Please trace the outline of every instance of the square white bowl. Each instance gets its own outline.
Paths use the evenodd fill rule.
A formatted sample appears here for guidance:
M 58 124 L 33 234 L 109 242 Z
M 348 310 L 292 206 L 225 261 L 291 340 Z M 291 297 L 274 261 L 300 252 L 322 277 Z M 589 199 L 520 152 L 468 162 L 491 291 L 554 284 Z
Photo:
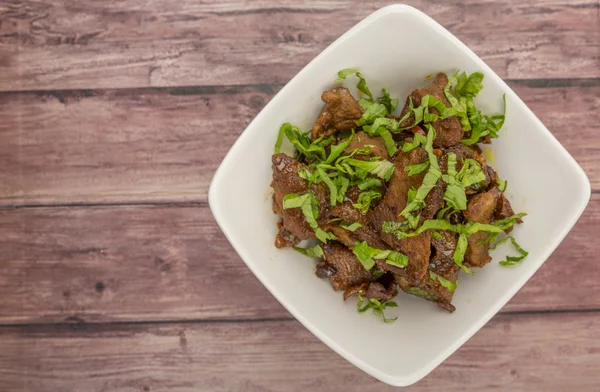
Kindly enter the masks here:
M 582 169 L 515 93 L 478 57 L 454 36 L 425 14 L 407 5 L 393 5 L 378 10 L 356 25 L 316 57 L 281 90 L 251 123 L 234 144 L 217 171 L 210 186 L 209 203 L 217 222 L 237 252 L 266 288 L 308 329 L 326 344 L 349 361 L 379 380 L 397 386 L 406 386 L 420 380 L 456 350 L 504 306 L 553 252 L 581 215 L 590 198 L 590 184 Z M 341 293 L 333 291 L 328 281 L 315 277 L 314 263 L 292 250 L 274 248 L 277 219 L 271 208 L 271 157 L 280 124 L 290 122 L 305 130 L 309 129 L 322 107 L 320 93 L 332 87 L 337 71 L 349 67 L 360 69 L 374 93 L 385 87 L 402 102 L 412 90 L 426 84 L 425 75 L 459 70 L 484 72 L 484 88 L 477 98 L 477 104 L 485 112 L 501 112 L 502 94 L 506 93 L 507 119 L 498 138 L 491 146 L 492 164 L 509 185 L 507 192 L 515 210 L 529 213 L 524 222 L 513 233 L 530 255 L 521 265 L 510 268 L 499 266 L 497 262 L 509 248 L 496 250 L 493 262 L 472 276 L 461 275 L 453 302 L 457 309 L 452 315 L 419 298 L 401 294 L 396 299 L 399 307 L 388 313 L 400 316 L 394 324 L 386 324 L 369 313 L 358 314 L 355 301 L 343 301 Z M 345 86 L 356 84 L 351 76 Z

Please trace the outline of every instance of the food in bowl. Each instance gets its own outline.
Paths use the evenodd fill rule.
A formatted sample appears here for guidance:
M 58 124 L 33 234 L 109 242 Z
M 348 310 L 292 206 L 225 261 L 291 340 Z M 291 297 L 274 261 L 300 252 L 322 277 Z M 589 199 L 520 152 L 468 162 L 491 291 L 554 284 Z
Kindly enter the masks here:
M 506 257 L 500 264 L 513 265 L 522 261 L 528 254 L 509 233 L 515 224 L 521 223 L 525 213 L 515 214 L 505 193 L 507 183 L 500 178 L 485 157 L 479 145 L 489 143 L 498 136 L 505 119 L 505 113 L 488 116 L 475 107 L 474 98 L 482 88 L 483 74 L 477 72 L 470 74 L 455 72 L 449 79 L 445 73 L 438 73 L 430 84 L 411 93 L 399 115 L 395 115 L 398 103 L 384 88 L 376 100 L 361 73 L 356 68 L 339 71 L 337 83 L 352 75 L 358 78 L 357 89 L 362 96 L 358 101 L 346 87 L 338 86 L 324 92 L 321 97 L 325 104 L 311 130 L 305 133 L 289 123 L 281 125 L 272 160 L 273 211 L 282 217 L 275 243 L 278 248 L 291 248 L 318 260 L 316 271 L 317 277 L 329 279 L 333 289 L 343 291 L 344 299 L 359 296 L 358 308 L 361 312 L 371 309 L 385 320 L 384 308 L 397 306 L 392 300 L 398 293 L 398 287 L 405 292 L 434 302 L 442 309 L 453 313 L 452 296 L 457 288 L 459 271 L 471 274 L 473 268 L 481 268 L 491 261 L 489 250 L 510 239 L 519 255 Z M 280 152 L 285 138 L 294 146 L 294 157 Z M 302 247 L 297 246 L 305 240 L 319 242 Z

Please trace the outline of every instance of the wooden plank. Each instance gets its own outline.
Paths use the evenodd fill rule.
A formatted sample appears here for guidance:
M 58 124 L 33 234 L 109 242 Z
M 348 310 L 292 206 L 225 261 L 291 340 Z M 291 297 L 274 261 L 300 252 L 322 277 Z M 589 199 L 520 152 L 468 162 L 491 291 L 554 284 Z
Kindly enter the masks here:
M 0 90 L 20 90 L 131 87 L 271 83 L 285 83 L 307 63 L 349 28 L 376 9 L 390 3 L 383 0 L 364 2 L 344 0 L 297 3 L 291 0 L 273 2 L 268 0 L 211 2 L 155 0 L 126 0 L 114 2 L 91 2 L 84 0 L 61 2 L 27 1 L 4 2 L 0 7 L 0 57 L 1 61 Z M 454 0 L 442 3 L 414 0 L 410 4 L 429 14 L 468 45 L 504 78 L 545 78 L 598 77 L 600 64 L 598 3 L 594 0 L 562 4 L 539 0 L 516 3 L 500 1 Z
M 0 165 L 5 169 L 0 172 L 0 205 L 39 205 L 77 203 L 156 202 L 206 201 L 208 187 L 214 171 L 233 143 L 248 123 L 272 97 L 280 86 L 259 86 L 80 91 L 0 93 Z M 600 97 L 598 80 L 565 81 L 558 85 L 540 84 L 536 82 L 511 82 L 512 86 L 586 170 L 594 188 L 600 190 L 600 145 L 596 136 L 600 131 Z
M 290 316 L 256 279 L 235 253 L 214 221 L 207 206 L 142 206 L 83 208 L 31 208 L 0 211 L 0 263 L 3 272 L 0 277 L 0 324 L 30 323 L 91 322 L 276 318 Z M 596 194 L 581 220 L 564 242 L 534 277 L 503 310 L 510 311 L 579 309 L 600 309 L 600 287 L 597 283 L 600 270 L 597 256 L 600 251 L 600 245 L 597 240 L 600 215 L 600 195 Z
M 190 391 L 194 390 L 227 391 L 392 391 L 396 389 L 378 382 L 338 356 L 295 321 L 272 322 L 142 325 L 8 327 L 0 329 L 0 391 L 26 390 L 31 392 L 52 390 L 103 391 Z M 596 391 L 598 386 L 597 370 L 600 363 L 599 314 L 592 314 L 498 316 L 439 367 L 423 380 L 407 389 L 414 392 L 449 390 L 478 391 Z

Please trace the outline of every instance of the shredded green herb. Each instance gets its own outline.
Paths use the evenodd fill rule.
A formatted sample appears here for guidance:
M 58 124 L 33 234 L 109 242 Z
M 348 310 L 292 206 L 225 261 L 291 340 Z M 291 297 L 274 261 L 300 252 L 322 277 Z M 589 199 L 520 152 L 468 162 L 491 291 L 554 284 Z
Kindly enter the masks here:
M 364 299 L 359 293 L 359 300 L 357 304 L 357 309 L 359 313 L 365 312 L 369 309 L 371 309 L 375 315 L 382 316 L 384 323 L 391 323 L 397 320 L 398 317 L 392 318 L 386 318 L 384 312 L 385 308 L 397 307 L 396 303 L 392 301 L 387 301 L 383 303 L 376 299 L 369 299 L 369 301 L 363 308 Z
M 369 89 L 366 84 L 366 82 L 359 70 L 352 68 L 348 68 L 338 72 L 338 78 L 334 81 L 337 83 L 342 81 L 346 79 L 350 75 L 354 74 L 359 80 L 357 87 L 358 90 L 369 97 L 373 101 L 373 97 Z
M 375 260 L 385 260 L 387 264 L 403 268 L 408 265 L 408 257 L 400 252 L 389 250 L 383 250 L 370 247 L 366 241 L 361 242 L 357 241 L 353 249 L 353 252 L 366 270 L 369 270 L 375 266 Z
M 358 209 L 364 214 L 369 210 L 372 201 L 382 197 L 382 193 L 375 191 L 368 190 L 370 191 L 364 191 L 360 193 L 357 202 L 352 205 Z
M 344 223 L 341 223 L 340 226 L 341 227 L 346 230 L 353 232 L 357 230 L 358 229 L 363 227 L 361 223 L 357 222 L 355 222 L 349 225 L 348 225 Z
M 457 283 L 453 282 L 452 282 L 437 274 L 430 270 L 429 271 L 429 275 L 432 280 L 437 280 L 444 287 L 450 291 L 454 291 L 457 287 Z
M 515 249 L 520 253 L 520 256 L 507 256 L 505 260 L 499 262 L 500 265 L 506 266 L 510 266 L 518 264 L 527 257 L 529 253 L 521 247 L 513 236 L 507 236 L 507 237 L 497 242 L 491 246 L 491 249 L 495 249 L 499 245 L 509 240 L 510 240 Z
M 304 255 L 308 257 L 315 258 L 319 258 L 323 257 L 323 252 L 322 248 L 318 245 L 316 245 L 316 246 L 308 248 L 302 248 L 294 246 L 293 249 Z
M 317 221 L 319 214 L 319 204 L 315 197 L 312 193 L 309 192 L 302 195 L 294 194 L 294 193 L 284 196 L 283 203 L 283 209 L 300 208 L 308 224 L 314 231 L 317 238 L 323 242 L 327 242 L 329 240 L 334 240 L 337 238 L 331 233 L 326 232 L 319 227 Z

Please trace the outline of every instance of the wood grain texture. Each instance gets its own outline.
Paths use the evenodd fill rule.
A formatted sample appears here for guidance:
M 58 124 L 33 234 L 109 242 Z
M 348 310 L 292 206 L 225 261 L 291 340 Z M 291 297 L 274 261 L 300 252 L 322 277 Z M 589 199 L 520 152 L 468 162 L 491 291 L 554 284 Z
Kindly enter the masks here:
M 0 391 L 131 391 L 354 391 L 367 392 L 398 390 L 379 382 L 359 370 L 333 352 L 295 321 L 268 322 L 152 325 L 73 326 L 60 327 L 46 326 L 25 329 L 14 327 L 0 329 Z M 559 315 L 497 316 L 451 357 L 422 381 L 406 390 L 415 392 L 450 391 L 557 391 L 572 390 L 590 392 L 598 389 L 597 373 L 600 362 L 600 318 L 595 314 L 563 314 Z M 394 355 L 410 355 L 396 348 Z
M 280 86 L 247 86 L 243 87 L 202 87 L 155 89 L 0 93 L 0 166 L 11 169 L 0 171 L 0 205 L 45 205 L 75 203 L 172 202 L 206 201 L 209 183 L 220 162 L 244 128 L 277 91 Z M 600 190 L 600 143 L 596 136 L 600 131 L 600 84 L 595 80 L 578 81 L 546 82 L 510 82 L 515 90 L 585 169 L 595 189 Z
M 3 272 L 0 276 L 0 324 L 33 323 L 194 320 L 279 318 L 291 316 L 264 288 L 235 253 L 213 220 L 207 206 L 138 206 L 132 207 L 71 208 L 31 208 L 0 211 L 0 263 Z M 587 310 L 600 308 L 599 263 L 600 245 L 597 240 L 597 223 L 600 218 L 600 195 L 594 195 L 592 202 L 575 228 L 541 269 L 506 307 L 504 311 L 538 311 L 573 309 Z
M 81 0 L 57 2 L 27 0 L 3 2 L 0 6 L 0 90 L 62 89 L 272 83 L 284 83 L 340 35 L 374 10 L 391 2 L 383 0 L 366 2 L 335 0 L 301 2 L 289 0 L 275 2 L 266 0 L 250 1 L 235 0 L 212 2 L 153 0 L 127 0 L 106 2 Z M 560 3 L 537 0 L 525 2 L 515 1 L 465 1 L 431 2 L 424 0 L 406 1 L 430 15 L 468 45 L 504 78 L 594 78 L 600 76 L 600 23 L 598 2 L 594 0 Z

